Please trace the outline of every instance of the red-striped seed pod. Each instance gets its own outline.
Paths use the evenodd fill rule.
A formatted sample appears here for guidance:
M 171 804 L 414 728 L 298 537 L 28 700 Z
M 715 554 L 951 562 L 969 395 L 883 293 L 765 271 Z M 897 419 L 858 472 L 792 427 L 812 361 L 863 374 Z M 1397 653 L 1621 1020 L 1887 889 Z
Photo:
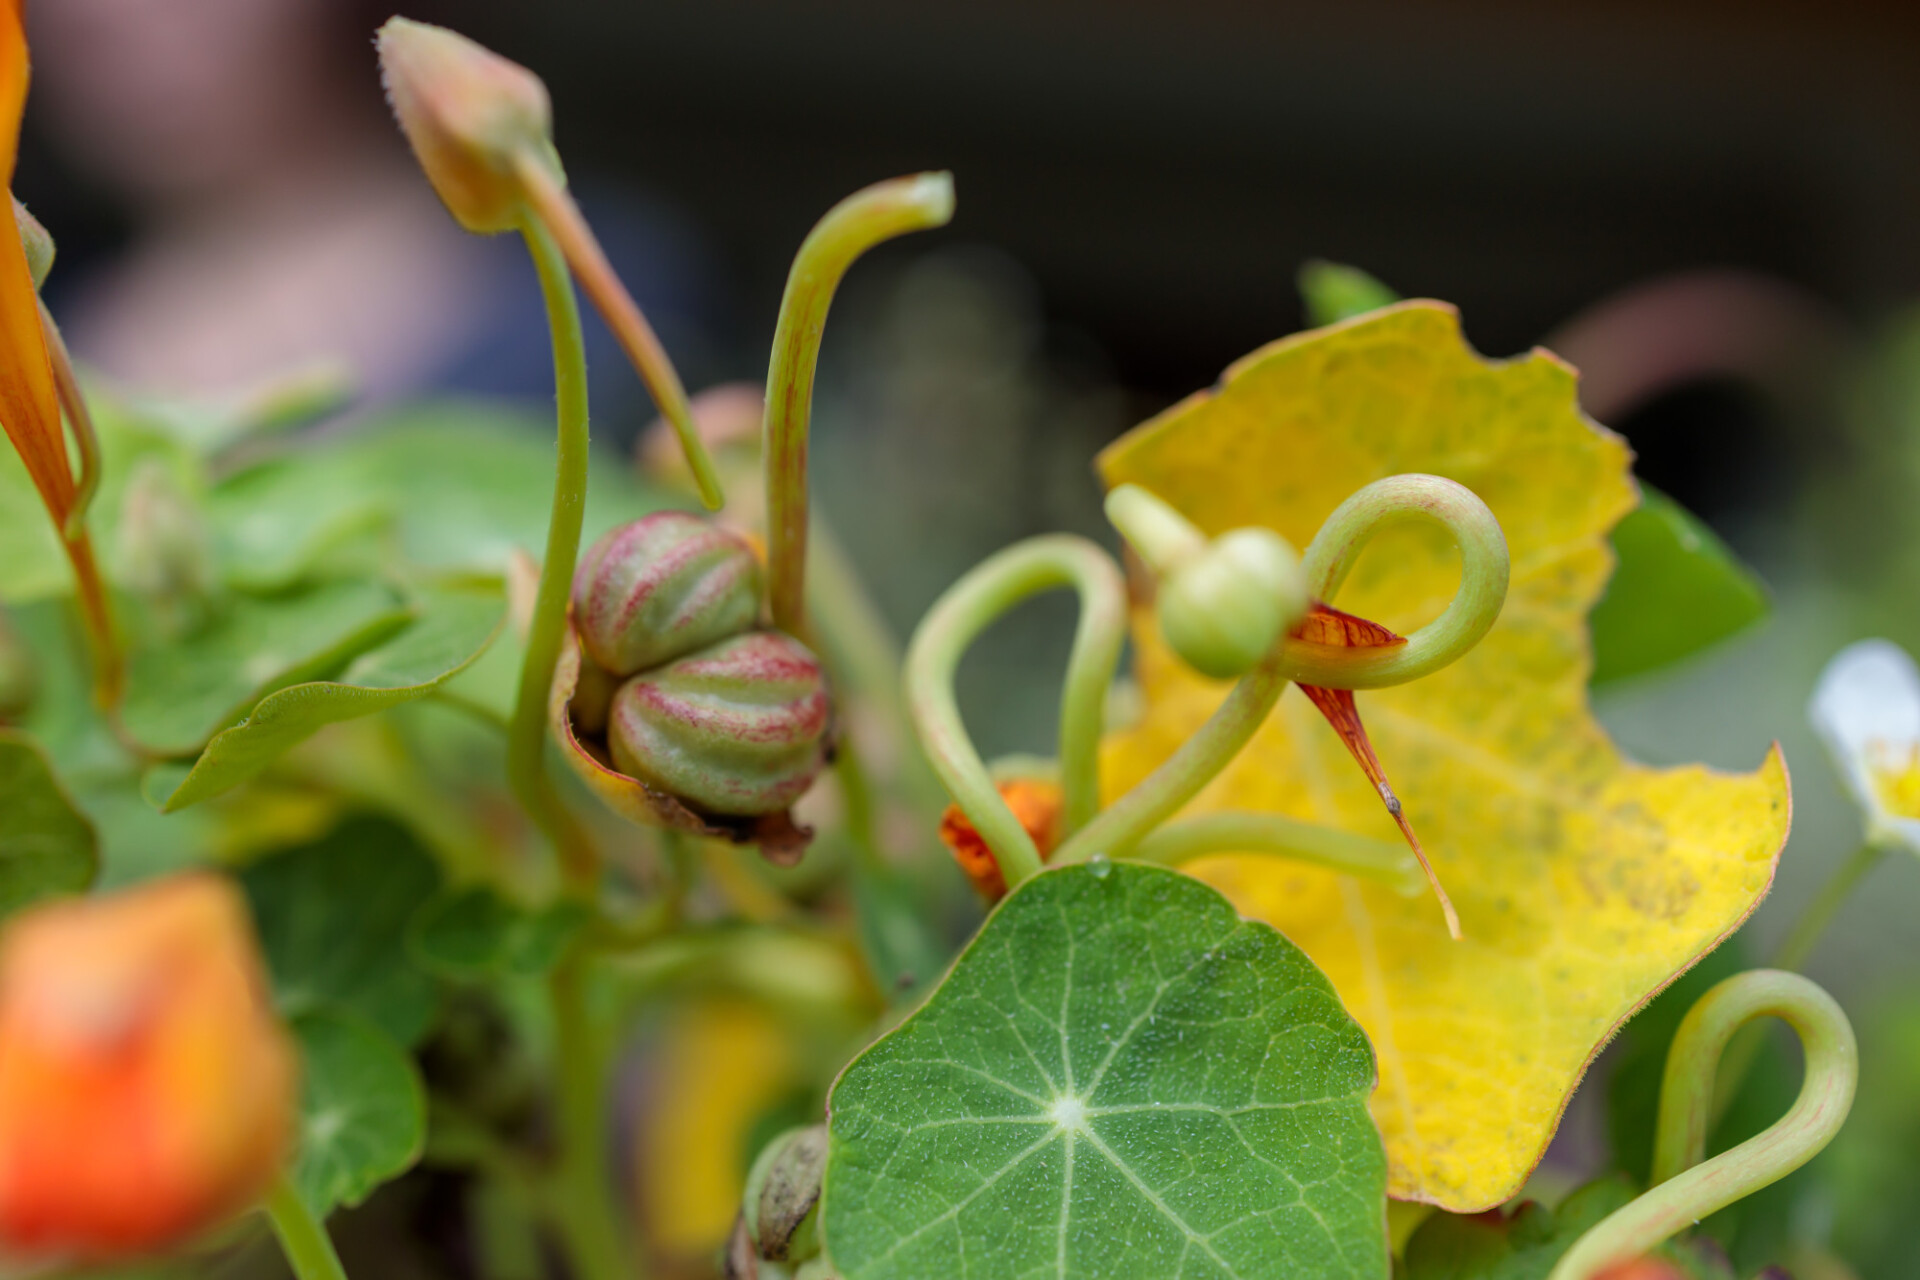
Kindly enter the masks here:
M 750 816 L 779 812 L 801 797 L 826 762 L 832 708 L 821 664 L 808 649 L 782 632 L 760 631 L 737 636 L 627 681 L 615 696 L 608 727 L 609 748 L 615 765 L 624 773 L 676 797 L 697 810 L 713 815 Z
M 586 655 L 615 677 L 629 677 L 753 628 L 758 618 L 761 593 L 761 572 L 752 547 L 738 535 L 698 515 L 664 510 L 619 527 L 599 539 L 582 558 L 574 583 L 574 618 Z

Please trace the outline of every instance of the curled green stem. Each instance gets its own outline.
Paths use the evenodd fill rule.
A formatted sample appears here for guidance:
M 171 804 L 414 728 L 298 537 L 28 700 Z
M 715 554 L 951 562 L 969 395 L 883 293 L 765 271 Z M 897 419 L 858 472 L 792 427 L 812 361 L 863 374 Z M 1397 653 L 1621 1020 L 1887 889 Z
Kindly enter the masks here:
M 1290 680 L 1328 688 L 1375 688 L 1413 680 L 1446 666 L 1468 652 L 1492 627 L 1504 602 L 1509 573 L 1506 544 L 1494 516 L 1470 490 L 1437 476 L 1410 475 L 1385 478 L 1365 487 L 1339 506 L 1318 531 L 1302 560 L 1311 588 L 1319 600 L 1331 600 L 1363 547 L 1380 530 L 1408 519 L 1434 519 L 1453 534 L 1462 552 L 1461 583 L 1442 616 L 1413 633 L 1405 645 L 1378 649 L 1344 648 L 1282 637 L 1269 654 L 1236 684 L 1210 719 L 1148 776 L 1063 843 L 1052 861 L 1071 865 L 1099 852 L 1111 857 L 1131 856 L 1138 843 L 1186 804 L 1231 762 L 1264 722 Z
M 1041 870 L 1041 859 L 1034 842 L 999 794 L 965 729 L 954 696 L 954 676 L 964 652 L 986 627 L 1020 602 L 1049 589 L 1072 586 L 1082 603 L 1062 691 L 1058 747 L 1064 796 L 1064 825 L 1069 832 L 1090 818 L 1098 806 L 1098 750 L 1107 693 L 1126 633 L 1125 580 L 1111 557 L 1091 541 L 1070 535 L 1051 535 L 1025 540 L 992 556 L 958 580 L 929 610 L 909 645 L 904 678 L 909 713 L 932 767 L 992 852 L 1010 888 Z
M 578 305 L 562 253 L 537 215 L 528 215 L 521 228 L 539 276 L 552 333 L 557 403 L 557 459 L 554 494 L 544 555 L 507 742 L 506 763 L 509 781 L 518 799 L 554 845 L 566 881 L 573 891 L 591 898 L 598 873 L 597 858 L 582 828 L 561 800 L 546 763 L 547 701 L 563 640 L 574 569 L 581 538 L 588 473 L 588 415 L 585 360 Z
M 854 261 L 877 244 L 908 232 L 942 226 L 953 216 L 953 181 L 947 173 L 925 173 L 875 184 L 841 201 L 812 228 L 796 255 L 783 293 L 769 368 L 764 428 L 769 540 L 769 593 L 773 625 L 795 634 L 804 628 L 804 580 L 808 527 L 808 437 L 814 381 L 825 318 L 839 282 Z
M 1851 1025 L 1828 993 L 1804 977 L 1775 970 L 1754 970 L 1734 976 L 1712 988 L 1684 1018 L 1669 1052 L 1658 1114 L 1651 1190 L 1592 1227 L 1560 1260 L 1549 1280 L 1586 1280 L 1643 1255 L 1688 1226 L 1798 1169 L 1828 1144 L 1848 1114 L 1857 1084 L 1857 1048 Z M 1729 1038 L 1744 1024 L 1763 1016 L 1780 1017 L 1800 1036 L 1805 1053 L 1805 1074 L 1800 1094 L 1785 1116 L 1758 1136 L 1702 1163 L 1718 1065 Z
M 1451 664 L 1484 638 L 1499 616 L 1508 589 L 1510 568 L 1505 538 L 1489 508 L 1466 487 L 1441 477 L 1415 474 L 1391 477 L 1369 484 L 1344 501 L 1327 519 L 1307 549 L 1302 564 L 1316 598 L 1331 603 L 1366 544 L 1380 531 L 1411 520 L 1426 519 L 1438 522 L 1454 536 L 1461 553 L 1461 580 L 1443 615 L 1411 634 L 1405 645 L 1388 648 L 1348 648 L 1288 639 L 1282 643 L 1282 664 L 1291 680 L 1335 690 L 1378 688 L 1410 682 Z
M 318 1220 L 283 1171 L 270 1184 L 262 1205 L 296 1280 L 346 1280 L 346 1273 L 323 1224 Z
M 695 426 L 682 381 L 651 326 L 618 277 L 550 160 L 530 151 L 520 157 L 518 176 L 530 209 L 543 224 L 641 378 L 661 414 L 674 430 L 704 505 L 710 510 L 720 509 L 724 499 L 717 472 Z
M 1151 832 L 1134 847 L 1131 856 L 1138 861 L 1177 865 L 1211 854 L 1225 852 L 1259 854 L 1300 861 L 1387 884 L 1408 895 L 1424 892 L 1428 886 L 1415 858 L 1404 845 L 1261 812 L 1229 811 L 1176 819 Z

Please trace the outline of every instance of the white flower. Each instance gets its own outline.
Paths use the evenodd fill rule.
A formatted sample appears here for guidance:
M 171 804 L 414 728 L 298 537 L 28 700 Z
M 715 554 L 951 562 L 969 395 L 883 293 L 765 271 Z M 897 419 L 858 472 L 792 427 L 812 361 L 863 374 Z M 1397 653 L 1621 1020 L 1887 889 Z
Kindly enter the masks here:
M 1867 840 L 1876 843 L 1897 843 L 1920 854 L 1920 669 L 1903 649 L 1889 641 L 1872 638 L 1846 647 L 1830 661 L 1817 683 L 1808 711 L 1813 725 L 1821 735 L 1865 816 Z

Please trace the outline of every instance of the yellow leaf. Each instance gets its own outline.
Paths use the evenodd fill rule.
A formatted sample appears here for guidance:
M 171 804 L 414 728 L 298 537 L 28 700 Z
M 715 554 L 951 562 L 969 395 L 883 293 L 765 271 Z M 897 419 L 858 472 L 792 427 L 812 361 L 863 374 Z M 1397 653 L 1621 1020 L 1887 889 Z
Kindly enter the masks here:
M 791 1037 L 772 1014 L 746 1001 L 720 999 L 691 1007 L 670 1025 L 638 1150 L 637 1177 L 641 1213 L 659 1250 L 680 1259 L 710 1253 L 724 1242 L 740 1208 L 750 1156 L 748 1137 L 753 1124 L 797 1082 Z
M 1587 616 L 1612 567 L 1606 532 L 1637 501 L 1624 442 L 1579 414 L 1573 371 L 1548 353 L 1489 363 L 1466 347 L 1452 308 L 1419 301 L 1271 345 L 1233 365 L 1216 390 L 1191 397 L 1111 446 L 1099 459 L 1104 482 L 1145 485 L 1212 533 L 1260 523 L 1304 547 L 1333 508 L 1361 485 L 1396 473 L 1433 473 L 1465 484 L 1488 504 L 1504 529 L 1513 562 L 1510 593 L 1498 624 L 1468 656 L 1432 677 L 1358 697 L 1379 756 L 1461 914 L 1466 941 L 1451 943 L 1434 900 L 1293 863 L 1245 855 L 1216 856 L 1188 865 L 1248 913 L 1279 926 L 1326 972 L 1376 1047 L 1380 1082 L 1372 1104 L 1390 1156 L 1389 1194 L 1463 1213 L 1487 1209 L 1514 1195 L 1538 1161 L 1588 1063 L 1625 1018 L 1743 922 L 1769 887 L 1790 818 L 1788 778 L 1777 747 L 1754 774 L 1726 775 L 1697 766 L 1656 771 L 1625 760 L 1589 713 Z M 1289 690 L 1249 748 L 1187 810 L 1259 809 L 1394 840 L 1392 819 L 1335 734 L 1297 690 Z M 1106 745 L 1102 789 L 1113 798 L 1157 765 L 1207 717 L 1226 690 L 1179 665 L 1144 612 L 1135 621 L 1146 716 Z M 1406 634 L 1444 608 L 1458 579 L 1457 554 L 1425 524 L 1385 531 L 1361 558 L 1335 604 Z

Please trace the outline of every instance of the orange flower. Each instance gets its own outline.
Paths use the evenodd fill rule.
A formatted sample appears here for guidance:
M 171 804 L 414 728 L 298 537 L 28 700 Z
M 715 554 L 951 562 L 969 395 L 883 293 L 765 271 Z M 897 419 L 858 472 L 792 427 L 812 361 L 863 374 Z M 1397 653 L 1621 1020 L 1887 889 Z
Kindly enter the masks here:
M 102 898 L 50 904 L 17 916 L 0 937 L 0 1246 L 12 1254 L 96 1258 L 157 1250 L 219 1221 L 259 1196 L 286 1154 L 294 1105 L 295 1061 L 289 1040 L 269 1010 L 264 976 L 243 900 L 228 881 L 195 872 Z
M 1061 788 L 1056 783 L 1027 779 L 1014 779 L 997 784 L 1000 794 L 1035 844 L 1044 863 L 1059 841 L 1063 799 Z M 949 805 L 942 816 L 938 833 L 983 898 L 989 903 L 997 902 L 1007 891 L 1001 871 L 977 830 L 956 805 Z

